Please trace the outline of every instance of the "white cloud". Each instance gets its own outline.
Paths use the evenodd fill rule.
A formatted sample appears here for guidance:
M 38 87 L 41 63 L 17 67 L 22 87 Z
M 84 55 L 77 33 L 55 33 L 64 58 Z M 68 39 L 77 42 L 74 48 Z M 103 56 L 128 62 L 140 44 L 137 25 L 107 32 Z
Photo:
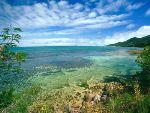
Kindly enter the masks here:
M 131 29 L 135 27 L 135 24 L 130 24 L 126 26 L 127 29 Z
M 85 5 L 78 3 L 74 4 L 70 4 L 66 1 L 55 2 L 54 0 L 53 0 L 49 2 L 49 5 L 48 5 L 44 3 L 37 3 L 33 5 L 10 6 L 9 4 L 5 3 L 1 4 L 4 6 L 0 9 L 3 13 L 4 11 L 7 18 L 0 20 L 4 23 L 8 23 L 12 25 L 13 26 L 18 26 L 22 28 L 36 28 L 43 28 L 55 26 L 60 27 L 58 26 L 65 27 L 77 27 L 88 28 L 85 26 L 91 26 L 96 24 L 100 26 L 98 27 L 95 28 L 102 28 L 101 26 L 108 26 L 108 23 L 110 23 L 109 28 L 112 27 L 114 27 L 114 24 L 111 24 L 116 22 L 115 27 L 116 25 L 120 26 L 122 21 L 124 26 L 124 20 L 127 16 L 127 14 L 122 14 L 118 15 L 112 14 L 114 15 L 99 15 L 96 11 L 94 7 L 94 9 L 91 9 L 89 8 Z M 112 2 L 114 3 L 109 5 L 111 6 L 107 6 L 104 8 L 105 12 L 112 10 L 115 8 L 119 7 L 123 4 L 125 0 L 122 1 L 118 0 L 116 2 Z M 120 22 L 120 24 L 116 24 L 118 23 L 119 20 Z M 4 22 L 8 19 L 10 19 L 6 22 Z M 96 7 L 97 11 L 98 9 L 98 7 Z
M 89 15 L 89 18 L 93 18 L 97 16 L 97 13 L 96 12 L 93 12 L 89 13 L 88 17 Z
M 148 9 L 145 14 L 145 15 L 150 16 L 150 9 Z
M 68 24 L 67 26 L 72 26 L 80 28 L 84 29 L 82 28 L 93 28 L 91 29 L 95 28 L 104 29 L 113 27 L 118 26 L 124 25 L 129 23 L 129 21 L 125 20 L 127 21 L 123 20 L 123 19 L 129 16 L 129 14 L 123 14 L 119 15 L 106 15 L 98 16 L 94 18 L 90 17 L 91 18 L 88 18 L 84 19 L 86 18 L 81 18 L 77 19 L 73 22 Z
M 140 2 L 136 3 L 132 4 L 134 3 L 132 3 L 128 0 L 103 0 L 99 2 L 98 1 L 96 9 L 99 13 L 100 14 L 105 14 L 109 12 L 119 12 L 121 8 L 123 8 L 128 11 L 134 10 L 139 8 L 143 6 L 145 4 Z
M 110 12 L 115 12 L 119 11 L 119 10 L 121 6 L 126 7 L 128 4 L 129 3 L 125 0 L 108 0 L 107 3 L 108 1 L 107 5 L 105 2 L 107 1 L 102 1 L 98 2 L 96 10 L 101 14 L 104 14 Z
M 66 1 L 62 1 L 58 2 L 51 0 L 50 2 L 49 0 L 49 5 L 44 3 L 36 3 L 33 5 L 10 6 L 10 5 L 6 3 L 2 3 L 3 7 L 0 8 L 0 11 L 5 12 L 5 17 L 8 17 L 0 20 L 2 23 L 7 23 L 8 26 L 9 25 L 16 26 L 20 27 L 24 29 L 39 29 L 55 27 L 60 28 L 58 27 L 62 27 L 65 29 L 63 30 L 55 29 L 57 30 L 50 32 L 52 31 L 41 33 L 33 33 L 32 36 L 40 36 L 49 36 L 50 34 L 59 35 L 77 34 L 85 32 L 86 30 L 95 29 L 106 29 L 118 26 L 126 25 L 130 24 L 130 20 L 126 19 L 131 15 L 127 13 L 123 14 L 98 14 L 97 10 L 98 10 L 99 6 L 93 9 L 90 9 L 85 5 L 78 3 L 74 4 L 70 4 Z M 105 12 L 108 12 L 114 8 L 120 9 L 118 8 L 123 5 L 127 1 L 123 0 L 122 1 L 118 0 L 114 2 L 113 0 L 109 0 L 110 4 L 104 7 Z M 26 36 L 31 35 L 28 33 L 26 33 Z M 5 21 L 8 19 L 8 21 L 6 22 Z M 113 2 L 113 4 L 110 3 Z
M 81 31 L 77 29 L 67 29 L 63 30 L 55 31 L 51 31 L 37 32 L 32 33 L 30 32 L 22 32 L 21 35 L 23 38 L 27 38 L 40 37 L 40 38 L 44 37 L 48 37 L 52 35 L 62 35 L 63 36 L 64 35 L 77 34 L 81 33 Z
M 20 46 L 87 46 L 91 45 L 89 46 L 103 45 L 103 41 L 101 39 L 97 39 L 83 38 L 51 38 L 47 39 L 39 38 L 38 39 L 24 40 L 23 39 L 20 43 Z
M 30 37 L 30 38 L 37 37 L 49 37 L 53 35 L 61 36 L 70 35 L 75 35 L 80 34 L 87 31 L 87 29 L 97 29 L 97 28 L 101 29 L 105 29 L 117 26 L 126 25 L 130 22 L 126 21 L 124 21 L 120 19 L 125 18 L 129 15 L 125 14 L 120 14 L 122 15 L 106 15 L 100 16 L 96 18 L 93 20 L 90 18 L 86 20 L 82 19 L 80 19 L 77 21 L 70 23 L 68 23 L 67 27 L 74 27 L 72 28 L 54 31 L 50 31 L 50 30 L 42 32 L 38 31 L 40 32 L 23 32 L 22 34 L 23 38 Z
M 115 34 L 111 36 L 107 36 L 104 43 L 104 44 L 108 45 L 106 44 L 112 44 L 117 42 L 121 42 L 131 38 L 133 37 L 137 37 L 140 38 L 147 35 L 150 35 L 150 26 L 143 26 L 138 29 L 134 31 L 123 32 L 119 33 L 115 33 Z
M 127 9 L 128 11 L 137 9 L 143 6 L 145 4 L 141 3 L 137 3 L 135 4 L 129 4 L 127 7 Z
M 107 22 L 100 23 L 89 25 L 84 26 L 84 28 L 93 29 L 97 28 L 101 29 L 105 29 L 117 26 L 125 25 L 128 24 L 128 21 L 111 21 Z M 82 27 L 81 26 L 81 28 L 82 28 Z

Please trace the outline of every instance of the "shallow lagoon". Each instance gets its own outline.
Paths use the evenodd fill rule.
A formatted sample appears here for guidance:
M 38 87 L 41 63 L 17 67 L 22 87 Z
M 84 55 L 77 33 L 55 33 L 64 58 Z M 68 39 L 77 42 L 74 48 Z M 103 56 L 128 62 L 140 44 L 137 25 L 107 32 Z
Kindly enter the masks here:
M 127 51 L 136 49 L 138 48 L 133 48 L 111 47 L 101 47 L 97 46 L 93 47 L 83 46 L 73 46 L 69 47 L 63 46 L 64 47 L 59 46 L 55 47 L 51 46 L 53 47 L 36 47 L 18 48 L 15 50 L 26 52 L 28 55 L 26 62 L 22 65 L 24 69 L 33 72 L 32 75 L 28 79 L 29 82 L 33 84 L 39 85 L 44 88 L 49 89 L 61 88 L 61 87 L 73 85 L 77 85 L 81 83 L 88 82 L 94 83 L 102 80 L 104 76 L 109 76 L 115 74 L 130 74 L 128 75 L 138 72 L 136 71 L 140 71 L 140 67 L 137 65 L 135 61 L 137 56 L 129 54 Z

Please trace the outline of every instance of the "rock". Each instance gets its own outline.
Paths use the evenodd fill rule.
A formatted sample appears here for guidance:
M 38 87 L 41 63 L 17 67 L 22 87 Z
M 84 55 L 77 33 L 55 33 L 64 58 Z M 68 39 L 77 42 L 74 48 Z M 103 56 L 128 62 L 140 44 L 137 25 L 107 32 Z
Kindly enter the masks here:
M 109 89 L 109 85 L 107 83 L 102 90 L 105 91 L 107 91 Z
M 93 97 L 95 98 L 93 99 L 95 103 L 96 103 L 100 102 L 100 98 L 101 98 L 99 94 L 97 94 Z
M 78 106 L 74 106 L 73 108 L 72 106 L 72 110 L 71 113 L 81 113 L 81 108 Z
M 101 96 L 100 100 L 102 101 L 106 101 L 108 97 L 105 93 L 104 95 Z
M 71 113 L 72 111 L 72 109 L 70 104 L 69 104 L 65 106 L 65 112 L 67 113 Z
M 87 93 L 86 91 L 86 95 L 85 93 L 83 100 L 86 102 L 90 102 L 94 100 L 93 99 L 95 95 L 93 94 Z

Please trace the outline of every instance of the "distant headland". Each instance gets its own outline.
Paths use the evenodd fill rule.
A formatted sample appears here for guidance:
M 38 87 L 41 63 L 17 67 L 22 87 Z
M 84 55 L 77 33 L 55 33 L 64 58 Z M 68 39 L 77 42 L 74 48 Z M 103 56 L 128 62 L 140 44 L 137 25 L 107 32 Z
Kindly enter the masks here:
M 150 35 L 145 36 L 140 38 L 134 37 L 126 41 L 122 42 L 120 42 L 113 44 L 107 45 L 110 46 L 114 46 L 127 47 L 141 47 L 150 46 Z

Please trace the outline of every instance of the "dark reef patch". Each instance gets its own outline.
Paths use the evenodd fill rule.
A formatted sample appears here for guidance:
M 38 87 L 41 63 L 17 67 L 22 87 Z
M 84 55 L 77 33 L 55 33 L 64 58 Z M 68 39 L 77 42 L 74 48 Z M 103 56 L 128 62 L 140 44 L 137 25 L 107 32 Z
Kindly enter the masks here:
M 79 68 L 91 66 L 93 63 L 91 60 L 89 60 L 81 58 L 72 58 L 74 59 L 65 60 L 55 61 L 50 63 L 50 64 L 58 67 L 61 68 L 69 69 L 70 68 Z

